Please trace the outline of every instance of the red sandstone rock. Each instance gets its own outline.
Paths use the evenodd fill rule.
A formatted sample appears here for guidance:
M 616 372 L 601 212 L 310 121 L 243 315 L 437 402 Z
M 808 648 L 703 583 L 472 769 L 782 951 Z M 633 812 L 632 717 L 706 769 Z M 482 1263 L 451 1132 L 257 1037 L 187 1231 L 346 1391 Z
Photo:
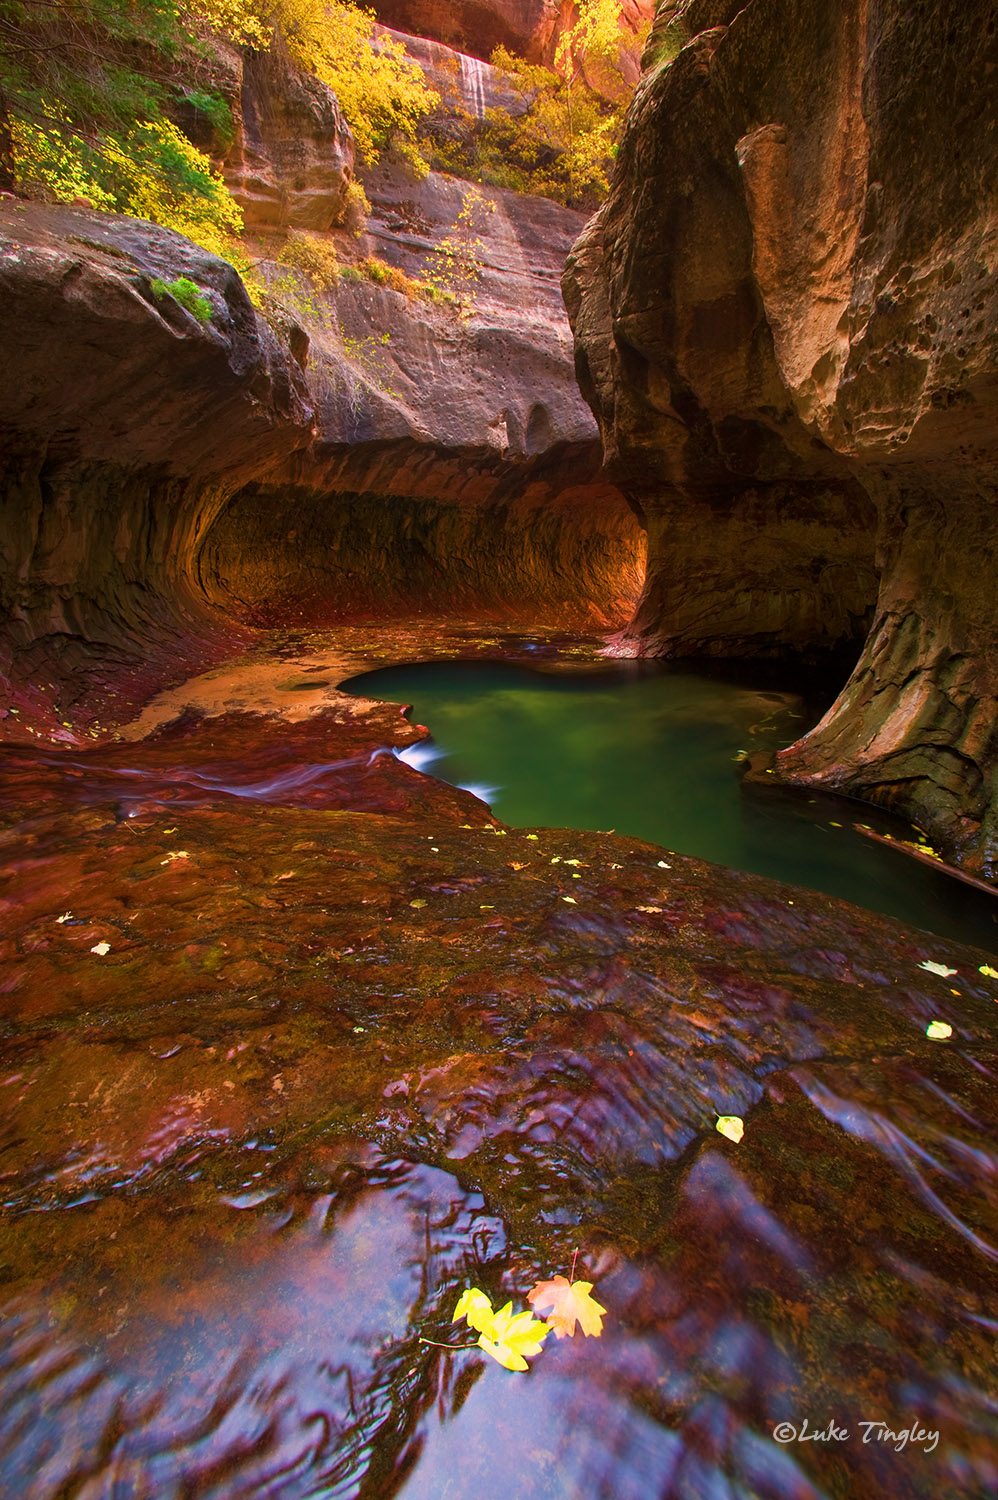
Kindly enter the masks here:
M 0 385 L 9 514 L 3 584 L 7 614 L 0 667 L 28 690 L 19 735 L 44 714 L 47 731 L 71 739 L 76 718 L 52 707 L 95 702 L 97 677 L 131 702 L 202 658 L 208 642 L 248 620 L 313 620 L 425 610 L 581 626 L 620 626 L 632 607 L 644 552 L 638 524 L 619 492 L 601 480 L 598 435 L 573 382 L 568 328 L 557 298 L 558 264 L 582 220 L 552 203 L 499 193 L 489 221 L 480 303 L 467 317 L 364 280 L 340 283 L 310 340 L 288 313 L 259 318 L 231 267 L 174 234 L 137 221 L 28 204 L 3 208 L 0 284 L 9 334 Z M 417 271 L 459 214 L 464 188 L 439 177 L 418 186 L 385 173 L 377 178 L 371 244 Z M 156 298 L 151 280 L 193 279 L 212 303 L 212 318 L 202 324 L 170 297 Z M 409 202 L 423 229 L 407 237 L 394 227 Z M 98 717 L 106 724 L 113 710 L 104 697 Z
M 316 78 L 293 67 L 277 40 L 267 52 L 227 49 L 224 55 L 233 67 L 235 138 L 224 154 L 223 175 L 243 214 L 245 226 L 250 233 L 294 229 L 328 231 L 342 216 L 347 188 L 353 176 L 354 154 L 353 137 L 331 89 Z
M 633 106 L 611 199 L 577 244 L 565 283 L 581 378 L 599 420 L 613 473 L 649 519 L 649 578 L 631 631 L 642 649 L 673 654 L 802 652 L 860 638 L 870 609 L 876 616 L 862 658 L 837 705 L 813 733 L 779 757 L 784 775 L 861 795 L 915 817 L 970 866 L 994 875 L 998 617 L 985 564 L 994 549 L 998 476 L 995 258 L 995 21 L 984 3 L 953 11 L 936 0 L 913 11 L 791 3 L 739 4 L 693 0 L 660 13 L 659 41 L 667 23 L 689 38 L 674 62 L 653 62 Z
M 455 4 L 432 0 L 378 0 L 373 9 L 383 23 L 398 30 L 437 41 L 487 62 L 498 45 L 536 62 L 552 63 L 559 36 L 578 17 L 572 0 L 460 0 Z M 624 0 L 620 7 L 622 30 L 634 33 L 650 19 L 655 9 L 654 0 Z

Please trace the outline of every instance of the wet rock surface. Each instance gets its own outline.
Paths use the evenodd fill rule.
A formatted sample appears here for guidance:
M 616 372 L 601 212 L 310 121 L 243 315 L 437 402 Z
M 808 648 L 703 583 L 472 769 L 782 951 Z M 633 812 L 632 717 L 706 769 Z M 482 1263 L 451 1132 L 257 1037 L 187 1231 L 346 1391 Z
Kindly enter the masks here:
M 673 1496 L 730 1491 L 748 1496 L 986 1496 L 997 1482 L 993 1341 L 997 980 L 979 971 L 984 955 L 830 900 L 609 834 L 503 828 L 473 796 L 420 776 L 389 753 L 423 735 L 391 706 L 331 696 L 295 723 L 242 710 L 176 718 L 147 739 L 64 754 L 9 748 L 0 757 L 4 990 L 0 1183 L 4 1220 L 0 1472 L 11 1494 L 156 1496 Z M 575 1249 L 608 1314 L 602 1339 L 551 1341 L 525 1376 L 504 1371 L 466 1343 L 449 1321 L 461 1289 L 471 1283 L 518 1304 L 535 1278 L 569 1270 Z M 847 1439 L 785 1440 L 807 1420 L 809 1432 L 835 1424 Z M 716 1133 L 724 1114 L 745 1119 L 740 1145 Z M 283 691 L 304 693 L 301 663 L 288 659 Z M 925 1036 L 934 1018 L 953 1027 L 946 1042 Z M 886 1441 L 876 1424 L 924 1436 Z
M 967 867 L 993 877 L 994 740 L 993 599 L 983 589 L 976 559 L 993 544 L 996 493 L 993 180 L 995 166 L 994 113 L 994 21 L 987 6 L 971 7 L 955 23 L 947 6 L 929 3 L 903 15 L 858 4 L 835 9 L 786 3 L 743 6 L 694 2 L 660 7 L 660 26 L 685 45 L 671 63 L 655 48 L 633 106 L 612 196 L 576 246 L 565 284 L 583 386 L 597 414 L 614 475 L 648 517 L 650 565 L 646 592 L 630 629 L 641 649 L 668 654 L 779 654 L 861 641 L 873 613 L 865 650 L 839 702 L 823 724 L 779 759 L 787 779 L 819 783 L 893 807 L 923 824 Z

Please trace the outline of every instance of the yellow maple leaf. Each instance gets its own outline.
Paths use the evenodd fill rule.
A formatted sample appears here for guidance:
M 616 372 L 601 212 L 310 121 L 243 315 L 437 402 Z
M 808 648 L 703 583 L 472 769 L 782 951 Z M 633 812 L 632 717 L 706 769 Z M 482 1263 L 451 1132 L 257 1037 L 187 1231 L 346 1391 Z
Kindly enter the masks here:
M 527 1296 L 528 1302 L 539 1311 L 543 1311 L 550 1326 L 557 1338 L 573 1337 L 577 1321 L 586 1336 L 600 1336 L 602 1331 L 602 1318 L 607 1310 L 591 1297 L 592 1283 L 585 1281 L 572 1282 L 561 1274 L 550 1280 L 538 1282 Z
M 451 1321 L 457 1321 L 464 1316 L 471 1327 L 482 1334 L 491 1337 L 494 1328 L 495 1316 L 489 1299 L 486 1294 L 477 1288 L 469 1288 L 462 1293 Z
M 539 1353 L 550 1328 L 547 1322 L 538 1320 L 530 1312 L 512 1313 L 512 1303 L 508 1302 L 494 1317 L 491 1338 L 483 1332 L 478 1341 L 480 1347 L 494 1359 L 508 1369 L 522 1371 L 528 1368 L 525 1356 Z
M 451 1321 L 465 1317 L 471 1327 L 479 1331 L 478 1345 L 488 1354 L 507 1369 L 521 1371 L 528 1369 L 525 1356 L 539 1353 L 549 1330 L 548 1323 L 535 1319 L 530 1311 L 513 1314 L 511 1301 L 497 1312 L 493 1311 L 489 1298 L 479 1288 L 469 1288 L 462 1293 Z

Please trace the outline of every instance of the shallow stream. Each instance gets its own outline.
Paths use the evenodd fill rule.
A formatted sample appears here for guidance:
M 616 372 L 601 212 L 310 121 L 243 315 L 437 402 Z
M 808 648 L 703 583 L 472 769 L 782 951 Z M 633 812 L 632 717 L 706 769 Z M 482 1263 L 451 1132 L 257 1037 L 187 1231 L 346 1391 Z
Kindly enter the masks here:
M 739 788 L 732 755 L 798 733 L 801 703 L 784 693 L 657 671 L 541 677 L 517 669 L 443 666 L 437 697 L 422 692 L 428 668 L 354 680 L 367 692 L 410 700 L 456 759 L 434 763 L 457 781 L 504 783 L 491 798 L 504 828 L 470 795 L 405 763 L 424 746 L 396 705 L 340 697 L 335 653 L 283 649 L 204 678 L 217 716 L 186 709 L 150 738 L 72 747 L 4 746 L 0 759 L 0 1492 L 17 1500 L 897 1500 L 992 1500 L 997 1491 L 998 975 L 983 953 L 824 896 L 686 857 L 683 847 L 802 878 L 784 863 L 795 842 L 812 886 L 831 872 L 857 895 L 855 849 L 916 884 L 922 871 L 834 825 L 834 804 Z M 504 1369 L 452 1315 L 468 1287 L 522 1311 L 531 1286 L 576 1268 L 606 1311 L 601 1336 L 547 1337 L 526 1372 Z M 717 1130 L 729 1116 L 744 1123 L 740 1141 Z M 296 719 L 302 696 L 323 711 Z
M 503 662 L 440 661 L 380 669 L 354 679 L 346 686 L 359 694 L 412 705 L 410 718 L 431 728 L 432 741 L 403 753 L 410 764 L 483 797 L 498 818 L 511 825 L 616 830 L 699 858 L 825 892 L 932 931 L 998 952 L 998 897 L 984 894 L 869 838 L 862 830 L 871 828 L 900 840 L 916 838 L 910 827 L 856 802 L 775 787 L 742 786 L 736 769 L 740 754 L 784 747 L 811 726 L 823 703 L 771 687 L 757 687 L 718 672 L 628 662 L 596 672 L 555 673 Z

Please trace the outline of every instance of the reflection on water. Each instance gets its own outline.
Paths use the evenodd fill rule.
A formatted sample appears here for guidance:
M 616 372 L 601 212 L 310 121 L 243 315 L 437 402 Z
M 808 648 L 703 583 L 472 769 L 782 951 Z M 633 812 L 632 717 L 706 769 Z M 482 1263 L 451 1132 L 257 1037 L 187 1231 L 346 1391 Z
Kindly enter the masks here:
M 851 826 L 862 822 L 907 838 L 911 831 L 873 810 L 833 797 L 741 786 L 735 764 L 740 753 L 781 747 L 800 735 L 815 716 L 796 693 L 746 687 L 720 676 L 629 662 L 595 675 L 560 676 L 502 663 L 438 662 L 384 669 L 353 679 L 348 688 L 364 695 L 413 705 L 411 719 L 430 726 L 434 742 L 402 752 L 410 764 L 478 794 L 501 820 L 513 825 L 615 829 L 704 859 L 816 889 L 940 933 L 998 952 L 998 901 L 864 837 Z
M 998 1264 L 998 985 L 980 954 L 844 905 L 616 836 L 496 827 L 479 803 L 391 754 L 414 735 L 393 706 L 294 725 L 246 715 L 180 724 L 156 741 L 63 754 L 8 748 L 0 759 L 0 1495 L 18 1500 L 851 1500 L 992 1500 L 998 1489 L 995 1281 Z M 584 766 L 595 796 L 607 757 L 636 814 L 713 805 L 701 761 L 730 769 L 731 746 L 788 701 L 744 691 L 658 704 L 657 735 L 688 733 L 699 748 L 682 791 L 635 789 L 603 683 L 592 689 L 598 755 L 574 732 L 557 772 L 536 770 L 540 790 L 566 797 L 564 767 Z M 574 1265 L 608 1311 L 601 1339 L 551 1339 L 525 1375 L 500 1369 L 451 1318 L 462 1289 L 480 1286 L 496 1306 Z M 547 717 L 533 697 L 517 721 L 521 740 L 539 734 Z M 833 1423 L 847 1436 L 819 1443 L 784 1437 Z M 717 1134 L 719 1114 L 745 1119 L 739 1145 Z M 863 1441 L 866 1423 L 925 1437 Z M 952 1027 L 945 1044 L 925 1034 L 934 1017 Z

